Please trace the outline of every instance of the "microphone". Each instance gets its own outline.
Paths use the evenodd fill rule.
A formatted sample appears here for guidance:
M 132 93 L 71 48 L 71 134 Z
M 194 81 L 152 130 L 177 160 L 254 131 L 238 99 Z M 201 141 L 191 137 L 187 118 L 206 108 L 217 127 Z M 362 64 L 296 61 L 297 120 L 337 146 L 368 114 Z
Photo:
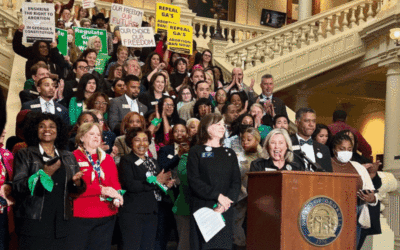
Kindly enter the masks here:
M 299 155 L 292 150 L 288 149 L 286 150 L 290 152 L 291 152 L 296 156 L 302 160 L 304 161 L 305 159 L 308 163 L 308 164 L 312 166 L 314 171 L 321 172 L 326 172 L 319 164 L 315 163 L 308 157 L 307 156 L 304 152 L 300 150 L 300 155 Z

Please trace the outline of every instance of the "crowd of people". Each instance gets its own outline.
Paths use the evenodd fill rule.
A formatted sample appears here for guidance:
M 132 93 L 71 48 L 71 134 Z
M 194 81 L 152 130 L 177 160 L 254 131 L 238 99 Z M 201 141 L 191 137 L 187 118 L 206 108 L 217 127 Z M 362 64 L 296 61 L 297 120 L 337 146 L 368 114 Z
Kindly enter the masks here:
M 118 26 L 111 32 L 108 19 L 98 12 L 90 21 L 87 9 L 79 9 L 77 17 L 70 18 L 73 4 L 57 5 L 57 27 L 68 30 L 69 56 L 62 56 L 57 49 L 57 44 L 39 40 L 29 47 L 22 45 L 23 25 L 16 31 L 13 42 L 13 51 L 26 59 L 24 90 L 19 93 L 22 108 L 17 117 L 16 121 L 16 134 L 7 140 L 6 149 L 0 149 L 1 162 L 0 191 L 0 250 L 16 245 L 20 249 L 109 249 L 116 243 L 119 249 L 166 249 L 170 239 L 177 241 L 179 250 L 192 249 L 246 249 L 247 173 L 251 171 L 318 171 L 352 173 L 358 174 L 358 212 L 367 207 L 371 216 L 371 229 L 361 228 L 362 222 L 357 225 L 357 242 L 360 249 L 367 234 L 380 233 L 379 214 L 379 203 L 374 193 L 382 184 L 377 173 L 380 163 L 371 161 L 371 148 L 359 132 L 346 124 L 346 112 L 339 110 L 334 112 L 332 125 L 316 124 L 316 112 L 306 107 L 297 110 L 295 121 L 289 121 L 284 102 L 273 94 L 274 84 L 273 75 L 264 75 L 259 83 L 262 91 L 259 96 L 254 92 L 255 80 L 244 84 L 242 68 L 233 68 L 230 80 L 224 79 L 221 68 L 213 65 L 212 51 L 197 52 L 194 41 L 193 55 L 185 55 L 169 51 L 166 46 L 166 34 L 156 34 L 157 47 L 151 48 L 129 48 L 122 46 Z M 89 40 L 87 49 L 81 52 L 74 44 L 73 26 L 94 27 L 107 30 L 110 60 L 101 74 L 95 70 L 96 58 L 103 45 L 98 37 Z M 226 226 L 209 241 L 205 242 L 192 214 L 202 207 L 208 207 L 223 215 Z M 315 164 L 309 164 L 300 157 L 302 151 Z M 4 141 L 4 131 L 0 143 Z M 144 21 L 142 26 L 150 25 Z

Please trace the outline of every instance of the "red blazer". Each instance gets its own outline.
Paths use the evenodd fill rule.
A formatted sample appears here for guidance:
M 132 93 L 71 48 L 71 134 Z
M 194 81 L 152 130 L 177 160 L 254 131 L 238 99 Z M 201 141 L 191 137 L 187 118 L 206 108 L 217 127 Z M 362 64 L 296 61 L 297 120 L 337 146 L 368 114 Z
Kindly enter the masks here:
M 91 165 L 84 152 L 79 148 L 73 152 L 74 155 L 82 171 L 86 169 L 86 171 L 81 179 L 86 183 L 87 188 L 85 192 L 81 194 L 78 198 L 74 200 L 73 213 L 74 211 L 74 217 L 87 218 L 97 218 L 106 217 L 114 215 L 118 212 L 117 208 L 113 206 L 112 202 L 106 201 L 101 201 L 100 198 L 101 192 L 99 179 L 92 165 Z M 102 172 L 100 179 L 101 179 L 101 185 L 112 187 L 116 190 L 120 190 L 121 186 L 118 177 L 117 168 L 114 161 L 110 155 L 106 154 L 103 150 L 99 149 L 99 154 L 92 154 L 93 161 L 96 161 L 99 155 L 100 158 L 100 164 Z

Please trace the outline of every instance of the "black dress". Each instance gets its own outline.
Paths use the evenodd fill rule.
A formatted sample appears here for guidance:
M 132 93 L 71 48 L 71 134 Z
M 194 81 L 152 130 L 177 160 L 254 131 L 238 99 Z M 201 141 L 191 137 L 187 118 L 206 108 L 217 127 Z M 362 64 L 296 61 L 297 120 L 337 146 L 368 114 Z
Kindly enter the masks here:
M 195 145 L 189 152 L 187 164 L 188 181 L 190 192 L 190 240 L 191 250 L 202 249 L 231 249 L 233 242 L 232 236 L 233 218 L 233 209 L 228 209 L 223 215 L 226 221 L 226 226 L 208 242 L 206 243 L 194 219 L 193 214 L 199 209 L 205 207 L 211 208 L 218 203 L 218 198 L 219 194 L 223 194 L 236 203 L 240 191 L 241 183 L 241 177 L 236 154 L 232 149 L 223 147 L 213 148 L 201 145 Z

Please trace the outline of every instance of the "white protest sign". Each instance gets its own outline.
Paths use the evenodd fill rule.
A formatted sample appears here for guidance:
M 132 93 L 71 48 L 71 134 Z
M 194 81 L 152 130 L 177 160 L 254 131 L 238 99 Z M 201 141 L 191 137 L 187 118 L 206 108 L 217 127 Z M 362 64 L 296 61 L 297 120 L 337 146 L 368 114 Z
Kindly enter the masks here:
M 142 20 L 144 11 L 122 5 L 118 4 L 112 4 L 111 11 L 110 24 L 112 24 L 117 25 L 123 27 L 141 27 Z
M 156 46 L 154 38 L 154 34 L 153 29 L 154 28 L 150 27 L 135 28 L 131 27 L 120 27 L 119 32 L 120 30 L 122 45 L 128 47 L 154 47 Z
M 95 0 L 83 0 L 82 7 L 83 9 L 94 8 L 95 6 Z
M 35 3 L 27 2 L 22 3 L 22 9 L 23 23 L 25 26 L 23 33 L 23 42 L 28 43 L 33 43 L 37 40 L 42 40 L 51 42 L 55 41 L 55 13 L 54 4 Z

